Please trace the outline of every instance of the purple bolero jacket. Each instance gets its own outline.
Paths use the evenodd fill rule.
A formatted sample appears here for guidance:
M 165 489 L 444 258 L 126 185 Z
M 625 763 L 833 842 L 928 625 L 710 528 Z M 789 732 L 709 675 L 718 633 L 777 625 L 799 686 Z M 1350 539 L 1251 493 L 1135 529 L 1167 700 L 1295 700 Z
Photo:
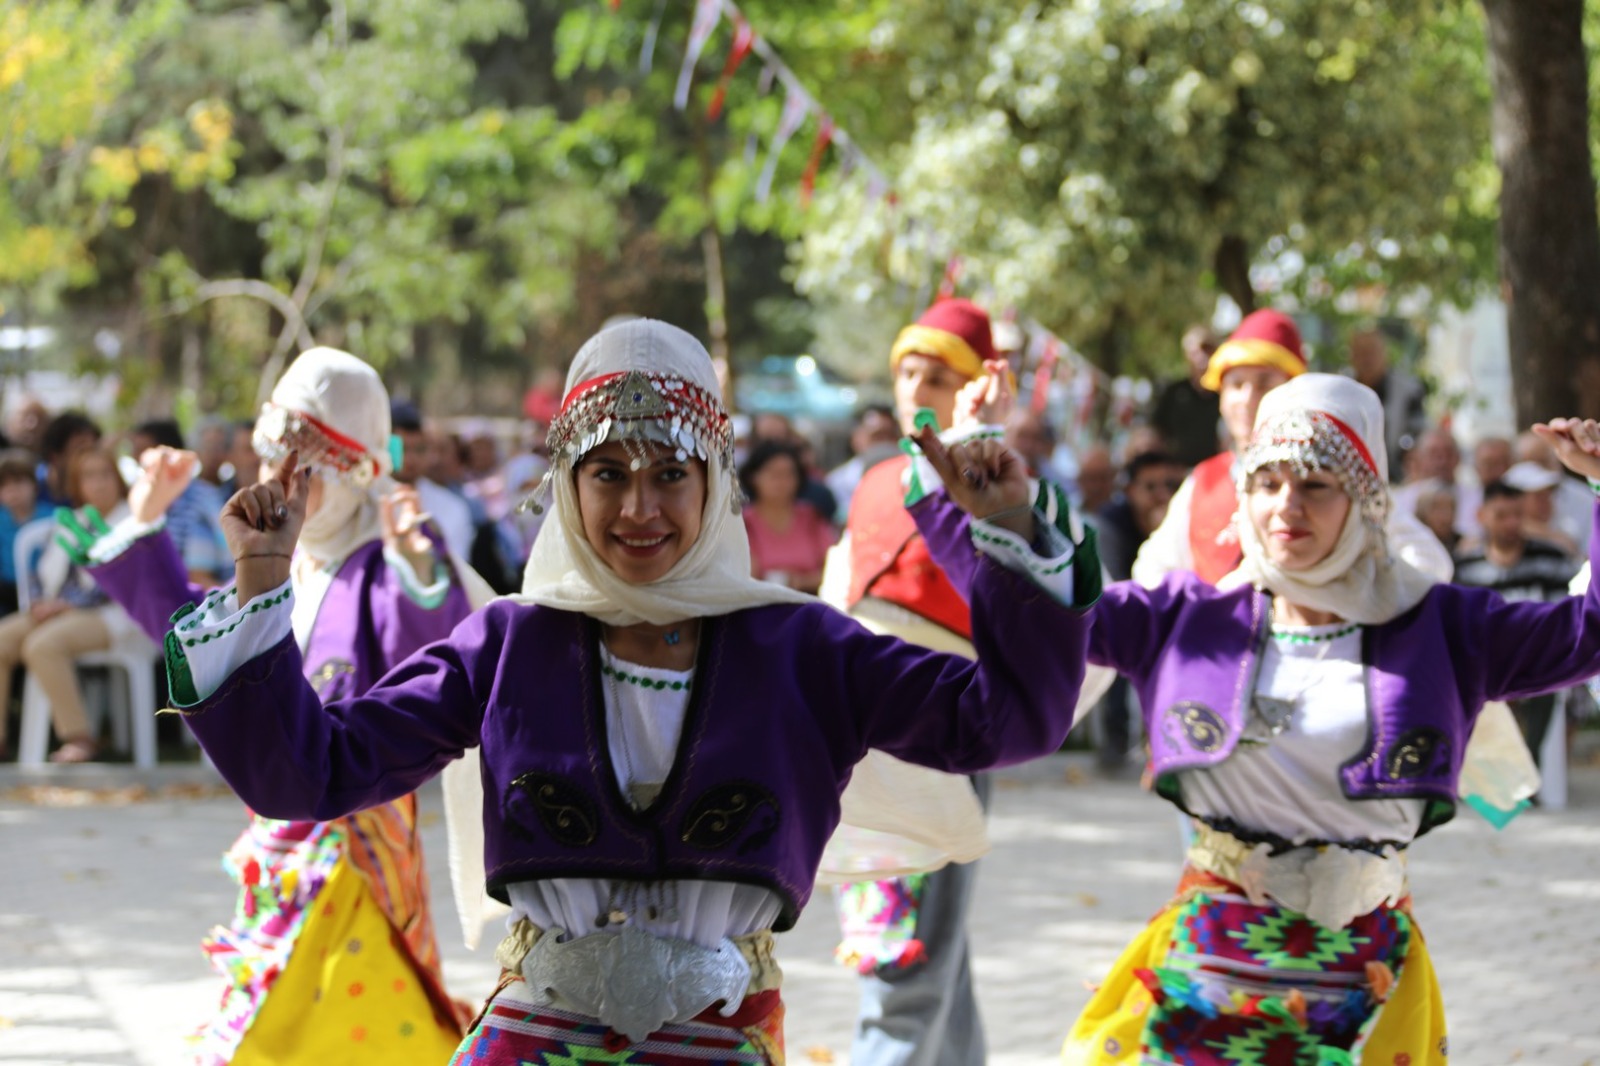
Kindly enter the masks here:
M 352 552 L 343 562 L 318 611 L 304 658 L 305 675 L 320 698 L 335 699 L 360 693 L 371 687 L 389 668 L 425 644 L 442 638 L 471 611 L 460 580 L 453 580 L 444 602 L 432 610 L 417 604 L 406 594 L 399 577 L 384 563 L 382 542 L 375 540 Z M 170 630 L 174 615 L 201 603 L 205 591 L 189 582 L 179 551 L 164 529 L 139 538 L 111 561 L 88 569 L 101 588 L 154 640 L 161 643 Z M 448 558 L 435 537 L 439 559 Z
M 289 639 L 239 668 L 215 694 L 186 710 L 189 725 L 226 779 L 252 807 L 271 817 L 326 820 L 409 793 L 468 748 L 482 744 L 487 887 L 503 901 L 508 883 L 548 878 L 713 879 L 766 886 L 784 901 L 778 928 L 789 928 L 809 897 L 822 851 L 839 819 L 839 796 L 866 750 L 877 747 L 913 763 L 959 773 L 1023 761 L 1058 749 L 1069 728 L 1083 672 L 1088 619 L 990 559 L 971 567 L 977 663 L 879 636 L 823 603 L 763 606 L 705 619 L 682 736 L 669 778 L 652 806 L 635 812 L 620 794 L 609 758 L 596 622 L 581 614 L 501 600 L 472 615 L 445 640 L 419 651 L 362 696 L 321 705 L 301 676 L 297 650 Z
M 1421 798 L 1427 802 L 1419 834 L 1454 817 L 1459 772 L 1474 720 L 1486 701 L 1516 699 L 1572 686 L 1600 673 L 1600 580 L 1585 593 L 1556 603 L 1508 602 L 1492 590 L 1437 584 L 1414 609 L 1388 622 L 1363 629 L 1362 650 L 1370 727 L 1364 750 L 1339 768 L 1343 791 L 1350 799 Z M 1232 754 L 1244 729 L 1263 650 L 1270 635 L 1271 597 L 1247 586 L 1223 591 L 1181 571 L 1150 590 L 1128 580 L 1108 585 L 1093 608 L 1088 660 L 1128 676 L 1139 695 L 1159 793 L 1178 804 L 1177 771 L 1218 765 Z M 940 492 L 934 504 L 942 516 L 926 524 L 930 551 L 959 589 L 967 588 L 974 565 L 964 517 Z M 1600 574 L 1600 506 L 1598 502 L 1589 558 Z

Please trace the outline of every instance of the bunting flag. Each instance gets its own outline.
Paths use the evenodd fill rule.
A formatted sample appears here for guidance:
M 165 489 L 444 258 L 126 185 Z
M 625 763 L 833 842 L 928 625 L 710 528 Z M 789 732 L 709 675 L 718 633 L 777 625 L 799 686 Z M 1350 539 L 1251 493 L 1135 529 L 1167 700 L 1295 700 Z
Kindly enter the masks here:
M 752 50 L 755 38 L 752 26 L 742 14 L 735 11 L 733 17 L 735 28 L 733 41 L 722 73 L 708 109 L 708 118 L 714 122 L 720 117 L 725 101 L 729 83 L 739 67 Z
M 765 202 L 769 197 L 780 155 L 788 142 L 801 127 L 810 113 L 812 106 L 811 100 L 797 82 L 784 78 L 786 96 L 778 124 L 770 144 L 766 163 L 757 184 L 755 195 L 758 202 Z
M 641 47 L 639 66 L 642 74 L 647 75 L 653 70 L 653 61 L 661 24 L 665 14 L 666 0 L 657 0 L 651 20 L 647 26 Z M 612 0 L 614 10 L 620 0 Z
M 776 77 L 776 67 L 769 61 L 763 65 L 757 84 L 759 96 L 765 96 L 770 92 Z M 744 156 L 744 164 L 748 167 L 754 166 L 758 157 L 760 144 L 757 132 L 753 128 L 746 137 Z
M 825 114 L 821 118 L 819 129 L 813 144 L 806 167 L 801 179 L 800 192 L 800 199 L 802 206 L 809 206 L 814 192 L 816 176 L 824 154 L 834 138 L 834 124 L 831 117 Z
M 696 66 L 703 51 L 721 18 L 724 0 L 697 0 L 689 37 L 674 97 L 674 107 L 681 112 L 686 108 Z
M 893 182 L 817 102 L 733 0 L 697 0 L 674 96 L 674 107 L 685 110 L 700 59 L 725 15 L 733 24 L 733 36 L 707 112 L 710 121 L 721 118 L 735 76 L 752 53 L 762 61 L 756 91 L 765 96 L 777 81 L 784 85 L 785 98 L 754 193 L 760 203 L 769 199 L 782 152 L 815 111 L 820 124 L 799 183 L 800 204 L 809 205 L 829 146 L 834 147 L 841 177 L 861 172 L 867 205 L 882 203 L 901 217 L 895 242 L 913 273 L 922 276 L 914 301 L 924 306 L 933 294 L 933 265 L 943 263 L 937 290 L 939 297 L 955 296 L 967 272 L 966 260 L 946 239 L 923 220 L 904 212 Z M 1050 402 L 1050 386 L 1057 381 L 1068 385 L 1067 418 L 1075 432 L 1087 432 L 1101 399 L 1115 400 L 1112 379 L 1054 333 L 1031 318 L 1021 323 L 1029 342 L 1024 350 L 1036 360 L 1029 403 L 1034 412 L 1045 414 Z M 656 0 L 640 54 L 640 70 L 650 73 L 667 0 Z M 759 133 L 752 131 L 745 137 L 745 164 L 753 167 L 761 149 Z M 980 283 L 976 293 L 985 304 L 997 302 L 993 288 Z M 621 0 L 606 0 L 612 12 L 620 9 Z M 901 279 L 901 300 L 910 291 Z
M 953 254 L 948 257 L 938 291 L 940 299 L 955 297 L 964 269 L 964 264 L 960 255 Z
M 1044 342 L 1039 364 L 1036 370 L 1030 400 L 1030 410 L 1037 415 L 1043 415 L 1047 407 L 1049 386 L 1053 378 L 1059 358 L 1059 343 L 1053 335 L 1047 335 Z

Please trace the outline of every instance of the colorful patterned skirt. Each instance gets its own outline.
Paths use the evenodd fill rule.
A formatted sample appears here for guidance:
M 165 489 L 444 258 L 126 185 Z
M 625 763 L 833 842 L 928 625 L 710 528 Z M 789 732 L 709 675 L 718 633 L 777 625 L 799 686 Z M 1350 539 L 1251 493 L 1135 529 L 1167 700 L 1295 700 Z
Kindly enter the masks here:
M 1070 1032 L 1062 1052 L 1068 1066 L 1179 1064 L 1186 1066 L 1332 1066 L 1361 1062 L 1367 1066 L 1444 1066 L 1448 1052 L 1442 1003 L 1426 947 L 1405 906 L 1381 907 L 1336 931 L 1279 906 L 1255 904 L 1234 884 L 1192 869 L 1186 871 L 1178 896 L 1123 953 Z
M 531 1003 L 522 976 L 507 972 L 479 1018 L 450 1061 L 450 1066 L 580 1066 L 584 1064 L 633 1064 L 653 1066 L 784 1066 L 783 1005 L 776 989 L 747 996 L 738 1014 L 724 1020 L 711 1009 L 690 1022 L 668 1024 L 637 1045 L 591 1017 Z
M 289 822 L 256 817 L 224 858 L 224 867 L 241 887 L 233 923 L 215 929 L 202 945 L 212 964 L 227 979 L 217 1013 L 196 1037 L 195 1061 L 199 1066 L 244 1065 L 290 1062 L 443 1062 L 457 1045 L 471 1012 L 445 995 L 428 900 L 428 884 L 416 830 L 416 801 L 410 797 L 331 822 Z

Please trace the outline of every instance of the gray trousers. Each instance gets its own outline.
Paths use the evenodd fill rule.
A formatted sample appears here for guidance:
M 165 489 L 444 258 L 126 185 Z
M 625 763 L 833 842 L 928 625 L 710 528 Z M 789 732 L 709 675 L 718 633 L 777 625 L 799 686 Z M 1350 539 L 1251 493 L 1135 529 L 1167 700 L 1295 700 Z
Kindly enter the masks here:
M 950 865 L 928 876 L 917 918 L 916 935 L 927 951 L 927 961 L 902 970 L 862 976 L 856 1034 L 851 1051 L 851 1066 L 983 1066 L 986 1046 L 971 973 L 966 921 L 976 882 L 978 863 Z M 972 783 L 986 811 L 992 785 L 988 773 L 973 776 Z

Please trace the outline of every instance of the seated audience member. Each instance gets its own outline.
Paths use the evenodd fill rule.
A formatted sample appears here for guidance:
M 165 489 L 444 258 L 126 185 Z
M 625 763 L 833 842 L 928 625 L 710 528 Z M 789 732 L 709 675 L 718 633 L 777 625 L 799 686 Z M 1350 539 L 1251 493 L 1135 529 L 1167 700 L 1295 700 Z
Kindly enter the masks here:
M 23 526 L 36 519 L 49 517 L 53 510 L 39 500 L 34 460 L 30 452 L 22 449 L 9 449 L 0 454 L 0 614 L 9 614 L 17 610 L 18 596 L 14 548 L 17 532 Z
M 45 426 L 41 436 L 40 500 L 51 507 L 71 505 L 66 486 L 67 471 L 70 459 L 78 453 L 99 444 L 102 434 L 98 425 L 81 412 L 67 411 L 52 418 Z
M 1515 463 L 1505 474 L 1503 482 L 1524 494 L 1523 519 L 1523 533 L 1530 539 L 1553 545 L 1569 557 L 1577 558 L 1580 550 L 1580 532 L 1586 541 L 1587 528 L 1579 530 L 1564 526 L 1556 511 L 1555 495 L 1563 480 L 1563 475 L 1531 460 Z
M 1463 536 L 1458 530 L 1457 495 L 1452 486 L 1442 483 L 1432 483 L 1421 488 L 1416 494 L 1415 517 L 1439 539 L 1440 543 L 1454 556 L 1463 546 Z M 1472 525 L 1477 529 L 1477 519 L 1474 515 Z M 1482 491 L 1481 486 L 1477 492 L 1481 499 Z
M 749 501 L 744 508 L 744 521 L 749 538 L 753 573 L 756 577 L 811 593 L 818 590 L 827 553 L 838 537 L 835 528 L 800 496 L 806 474 L 798 452 L 792 445 L 770 439 L 758 441 L 739 472 L 740 483 Z
M 44 548 L 33 575 L 19 575 L 19 580 L 29 580 L 32 594 L 29 610 L 0 619 L 0 688 L 4 688 L 16 665 L 24 665 L 48 699 L 54 731 L 63 744 L 50 758 L 53 763 L 76 763 L 95 760 L 99 753 L 99 739 L 91 735 L 74 662 L 83 653 L 106 650 L 130 641 L 147 646 L 147 640 L 120 607 L 115 606 L 53 538 Z M 67 466 L 63 487 L 81 516 L 84 507 L 93 507 L 112 525 L 127 515 L 126 489 L 111 451 L 94 445 L 75 454 Z M 0 750 L 5 750 L 4 720 L 0 717 Z

